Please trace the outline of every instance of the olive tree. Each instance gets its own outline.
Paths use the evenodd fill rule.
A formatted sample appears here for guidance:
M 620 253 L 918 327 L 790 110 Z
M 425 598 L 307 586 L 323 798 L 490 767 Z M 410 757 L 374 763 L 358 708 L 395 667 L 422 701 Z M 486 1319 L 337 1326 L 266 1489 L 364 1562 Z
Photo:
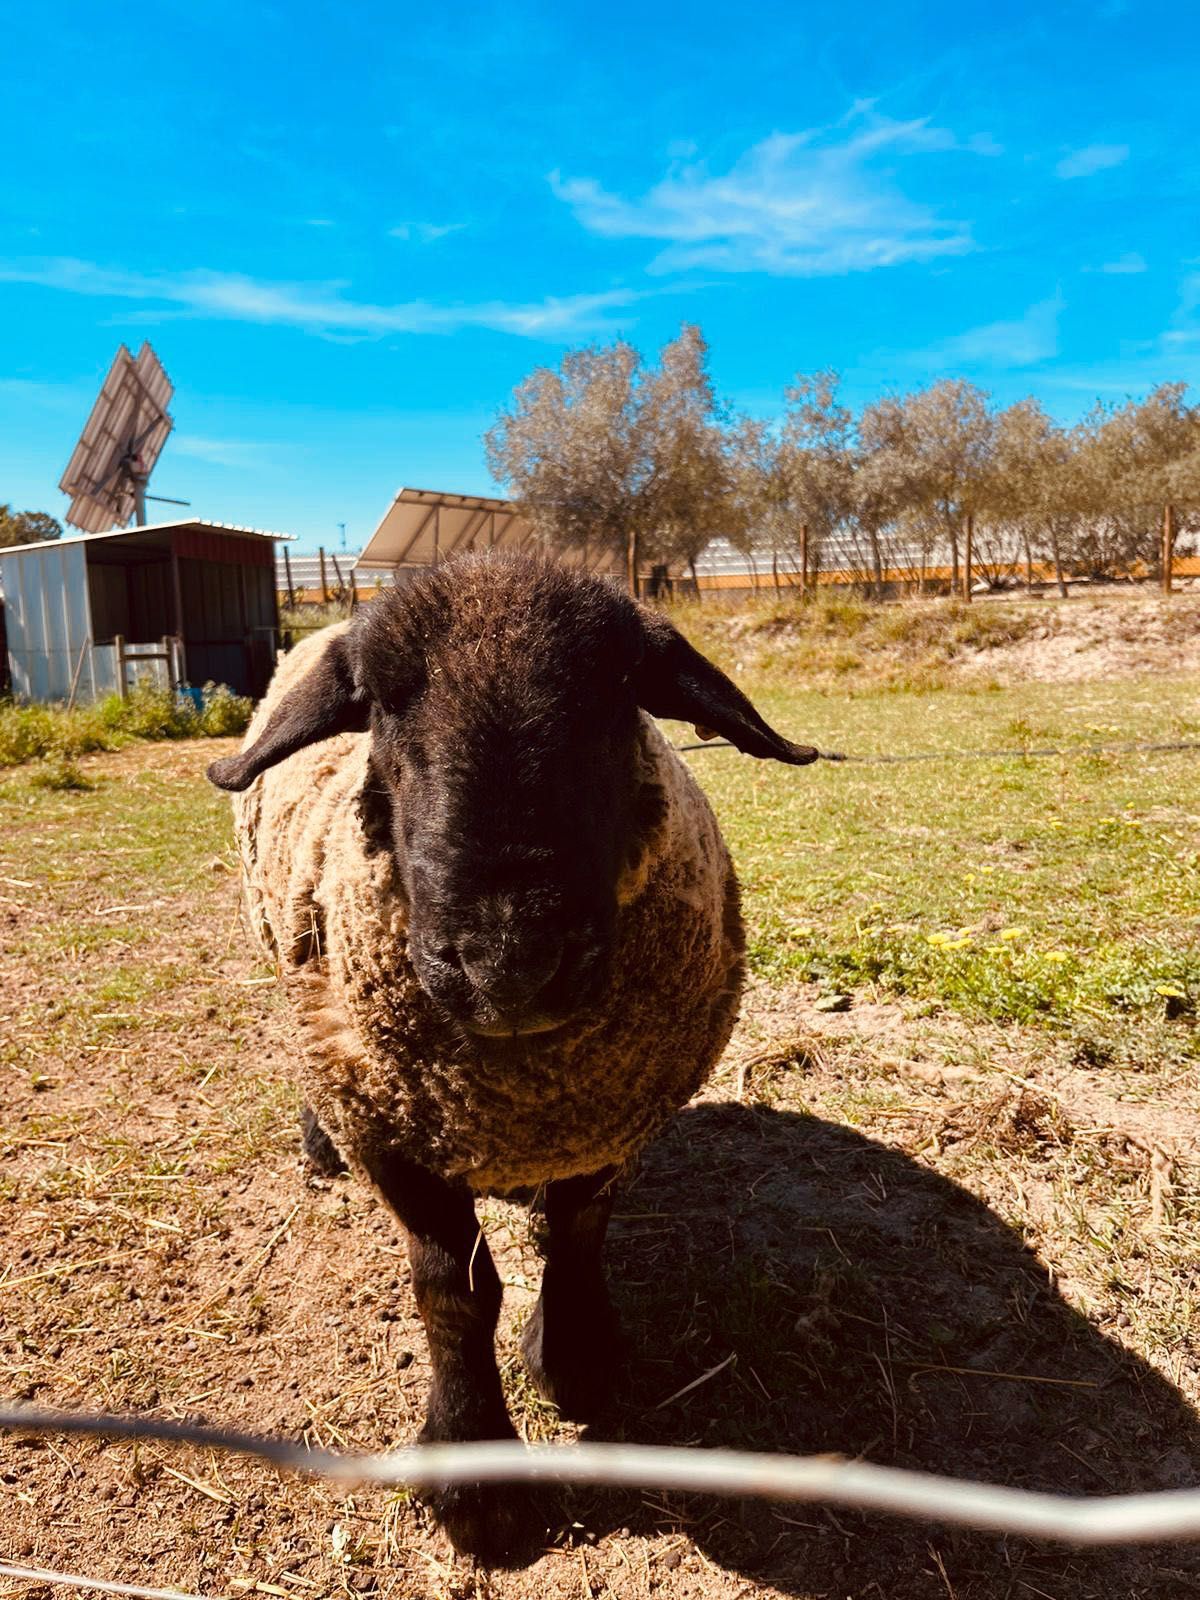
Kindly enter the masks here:
M 566 353 L 557 369 L 538 368 L 521 383 L 484 438 L 489 466 L 534 524 L 555 546 L 623 555 L 631 589 L 636 589 L 638 567 L 644 559 L 693 561 L 730 516 L 733 482 L 720 407 L 707 369 L 707 347 L 698 327 L 685 325 L 652 367 L 625 340 Z

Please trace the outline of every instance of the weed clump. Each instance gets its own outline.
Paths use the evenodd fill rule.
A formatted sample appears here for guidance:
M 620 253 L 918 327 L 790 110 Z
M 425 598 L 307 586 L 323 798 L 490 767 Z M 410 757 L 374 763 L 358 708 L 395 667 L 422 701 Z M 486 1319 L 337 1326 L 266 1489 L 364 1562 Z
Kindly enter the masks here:
M 40 788 L 56 791 L 72 791 L 81 792 L 93 790 L 96 786 L 94 782 L 87 778 L 75 761 L 65 754 L 61 749 L 42 758 L 31 775 L 30 782 Z
M 99 750 L 110 750 L 135 739 L 152 740 L 232 736 L 246 729 L 253 707 L 250 699 L 232 694 L 225 686 L 207 684 L 198 700 L 150 685 L 137 685 L 125 700 L 115 693 L 93 705 L 70 709 L 39 705 L 23 706 L 10 701 L 0 703 L 0 769 L 42 760 L 61 777 L 79 756 Z M 44 773 L 36 781 L 50 787 L 80 787 L 80 783 L 50 782 Z

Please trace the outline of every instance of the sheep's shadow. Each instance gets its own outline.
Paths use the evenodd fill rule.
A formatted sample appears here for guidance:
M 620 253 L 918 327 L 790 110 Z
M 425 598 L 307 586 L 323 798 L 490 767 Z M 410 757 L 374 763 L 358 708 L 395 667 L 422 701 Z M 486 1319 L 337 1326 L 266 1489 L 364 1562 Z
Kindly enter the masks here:
M 970 1478 L 1054 1491 L 1108 1493 L 1200 1483 L 1200 1427 L 1195 1413 L 1160 1375 L 1110 1341 L 1067 1305 L 1017 1233 L 970 1193 L 905 1156 L 844 1127 L 794 1113 L 724 1104 L 694 1106 L 646 1155 L 639 1175 L 617 1204 L 609 1252 L 611 1284 L 629 1336 L 632 1370 L 616 1416 L 591 1436 L 804 1453 L 830 1451 Z M 1200 1593 L 1200 1551 L 1189 1546 L 1077 1552 L 1043 1543 L 964 1533 L 806 1506 L 588 1493 L 575 1496 L 573 1511 L 591 1530 L 685 1526 L 707 1558 L 790 1593 L 902 1599 L 950 1593 L 961 1600 L 1027 1595 L 1124 1597 Z M 736 1360 L 669 1405 L 660 1403 L 732 1354 Z

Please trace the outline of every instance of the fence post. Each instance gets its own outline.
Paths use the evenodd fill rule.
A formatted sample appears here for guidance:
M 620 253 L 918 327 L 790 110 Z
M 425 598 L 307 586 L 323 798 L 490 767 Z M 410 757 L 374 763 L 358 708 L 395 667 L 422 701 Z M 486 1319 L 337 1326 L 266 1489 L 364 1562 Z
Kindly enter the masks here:
M 807 594 L 809 570 L 809 530 L 807 522 L 803 522 L 800 527 L 800 591 L 802 597 Z
M 118 634 L 114 638 L 114 646 L 116 667 L 117 685 L 122 700 L 128 699 L 128 694 L 126 676 L 125 641 L 124 636 Z
M 73 708 L 78 688 L 79 681 L 85 656 L 90 648 L 91 642 L 90 637 L 85 637 L 74 670 L 70 687 L 66 708 L 68 712 Z
M 294 610 L 296 603 L 292 572 L 289 552 L 285 544 L 283 549 L 289 607 Z
M 968 511 L 965 519 L 964 558 L 962 588 L 962 597 L 965 602 L 970 603 L 972 599 L 972 575 L 974 528 L 974 515 L 972 511 Z
M 1175 538 L 1174 506 L 1168 502 L 1164 508 L 1162 530 L 1162 591 L 1169 595 L 1173 588 L 1173 550 Z
M 325 552 L 323 545 L 319 549 L 320 578 L 322 594 L 322 603 L 327 605 L 329 600 Z

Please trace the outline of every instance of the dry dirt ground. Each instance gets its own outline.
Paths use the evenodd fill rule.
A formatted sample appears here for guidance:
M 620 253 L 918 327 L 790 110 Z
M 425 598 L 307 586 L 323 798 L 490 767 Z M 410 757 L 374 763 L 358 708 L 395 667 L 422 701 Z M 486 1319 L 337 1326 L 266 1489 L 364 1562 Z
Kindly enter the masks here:
M 602 1437 L 848 1455 L 1037 1488 L 1097 1493 L 1200 1483 L 1194 1237 L 1198 1141 L 1196 1072 L 1181 1068 L 1167 1102 L 1126 1073 L 1071 1064 L 1045 1037 L 864 1001 L 842 1016 L 815 1012 L 808 991 L 755 989 L 719 1076 L 646 1155 L 618 1205 L 609 1252 L 614 1293 L 628 1334 L 629 1373 Z M 152 1000 L 132 1007 L 104 981 L 121 956 L 106 939 L 73 937 L 97 905 L 85 873 L 64 886 L 0 881 L 0 1026 L 9 1029 L 0 1172 L 0 1391 L 48 1406 L 118 1408 L 282 1433 L 337 1447 L 384 1449 L 410 1439 L 419 1424 L 427 1363 L 395 1225 L 359 1182 L 317 1180 L 299 1162 L 287 1018 L 237 929 L 238 886 L 226 854 L 169 894 L 148 890 L 130 856 L 128 922 L 153 915 Z M 0 1439 L 0 1554 L 11 1561 L 214 1595 L 330 1596 L 667 1597 L 860 1600 L 1170 1597 L 1200 1594 L 1200 1547 L 1088 1553 L 817 1509 L 593 1491 L 547 1494 L 545 1553 L 527 1570 L 483 1575 L 453 1558 L 443 1537 L 405 1496 L 279 1477 L 257 1463 L 152 1445 Z M 515 1416 L 529 1438 L 569 1436 L 523 1381 L 514 1331 L 529 1308 L 539 1266 L 524 1211 L 491 1202 L 482 1211 L 509 1292 L 499 1346 Z M 213 744 L 137 748 L 95 760 L 112 779 L 199 791 Z M 41 1039 L 70 996 L 89 995 L 90 1027 L 59 1026 L 52 1056 L 22 1057 L 21 1030 Z M 11 953 L 18 932 L 60 952 L 38 970 Z M 51 1592 L 0 1577 L 0 1597 Z

